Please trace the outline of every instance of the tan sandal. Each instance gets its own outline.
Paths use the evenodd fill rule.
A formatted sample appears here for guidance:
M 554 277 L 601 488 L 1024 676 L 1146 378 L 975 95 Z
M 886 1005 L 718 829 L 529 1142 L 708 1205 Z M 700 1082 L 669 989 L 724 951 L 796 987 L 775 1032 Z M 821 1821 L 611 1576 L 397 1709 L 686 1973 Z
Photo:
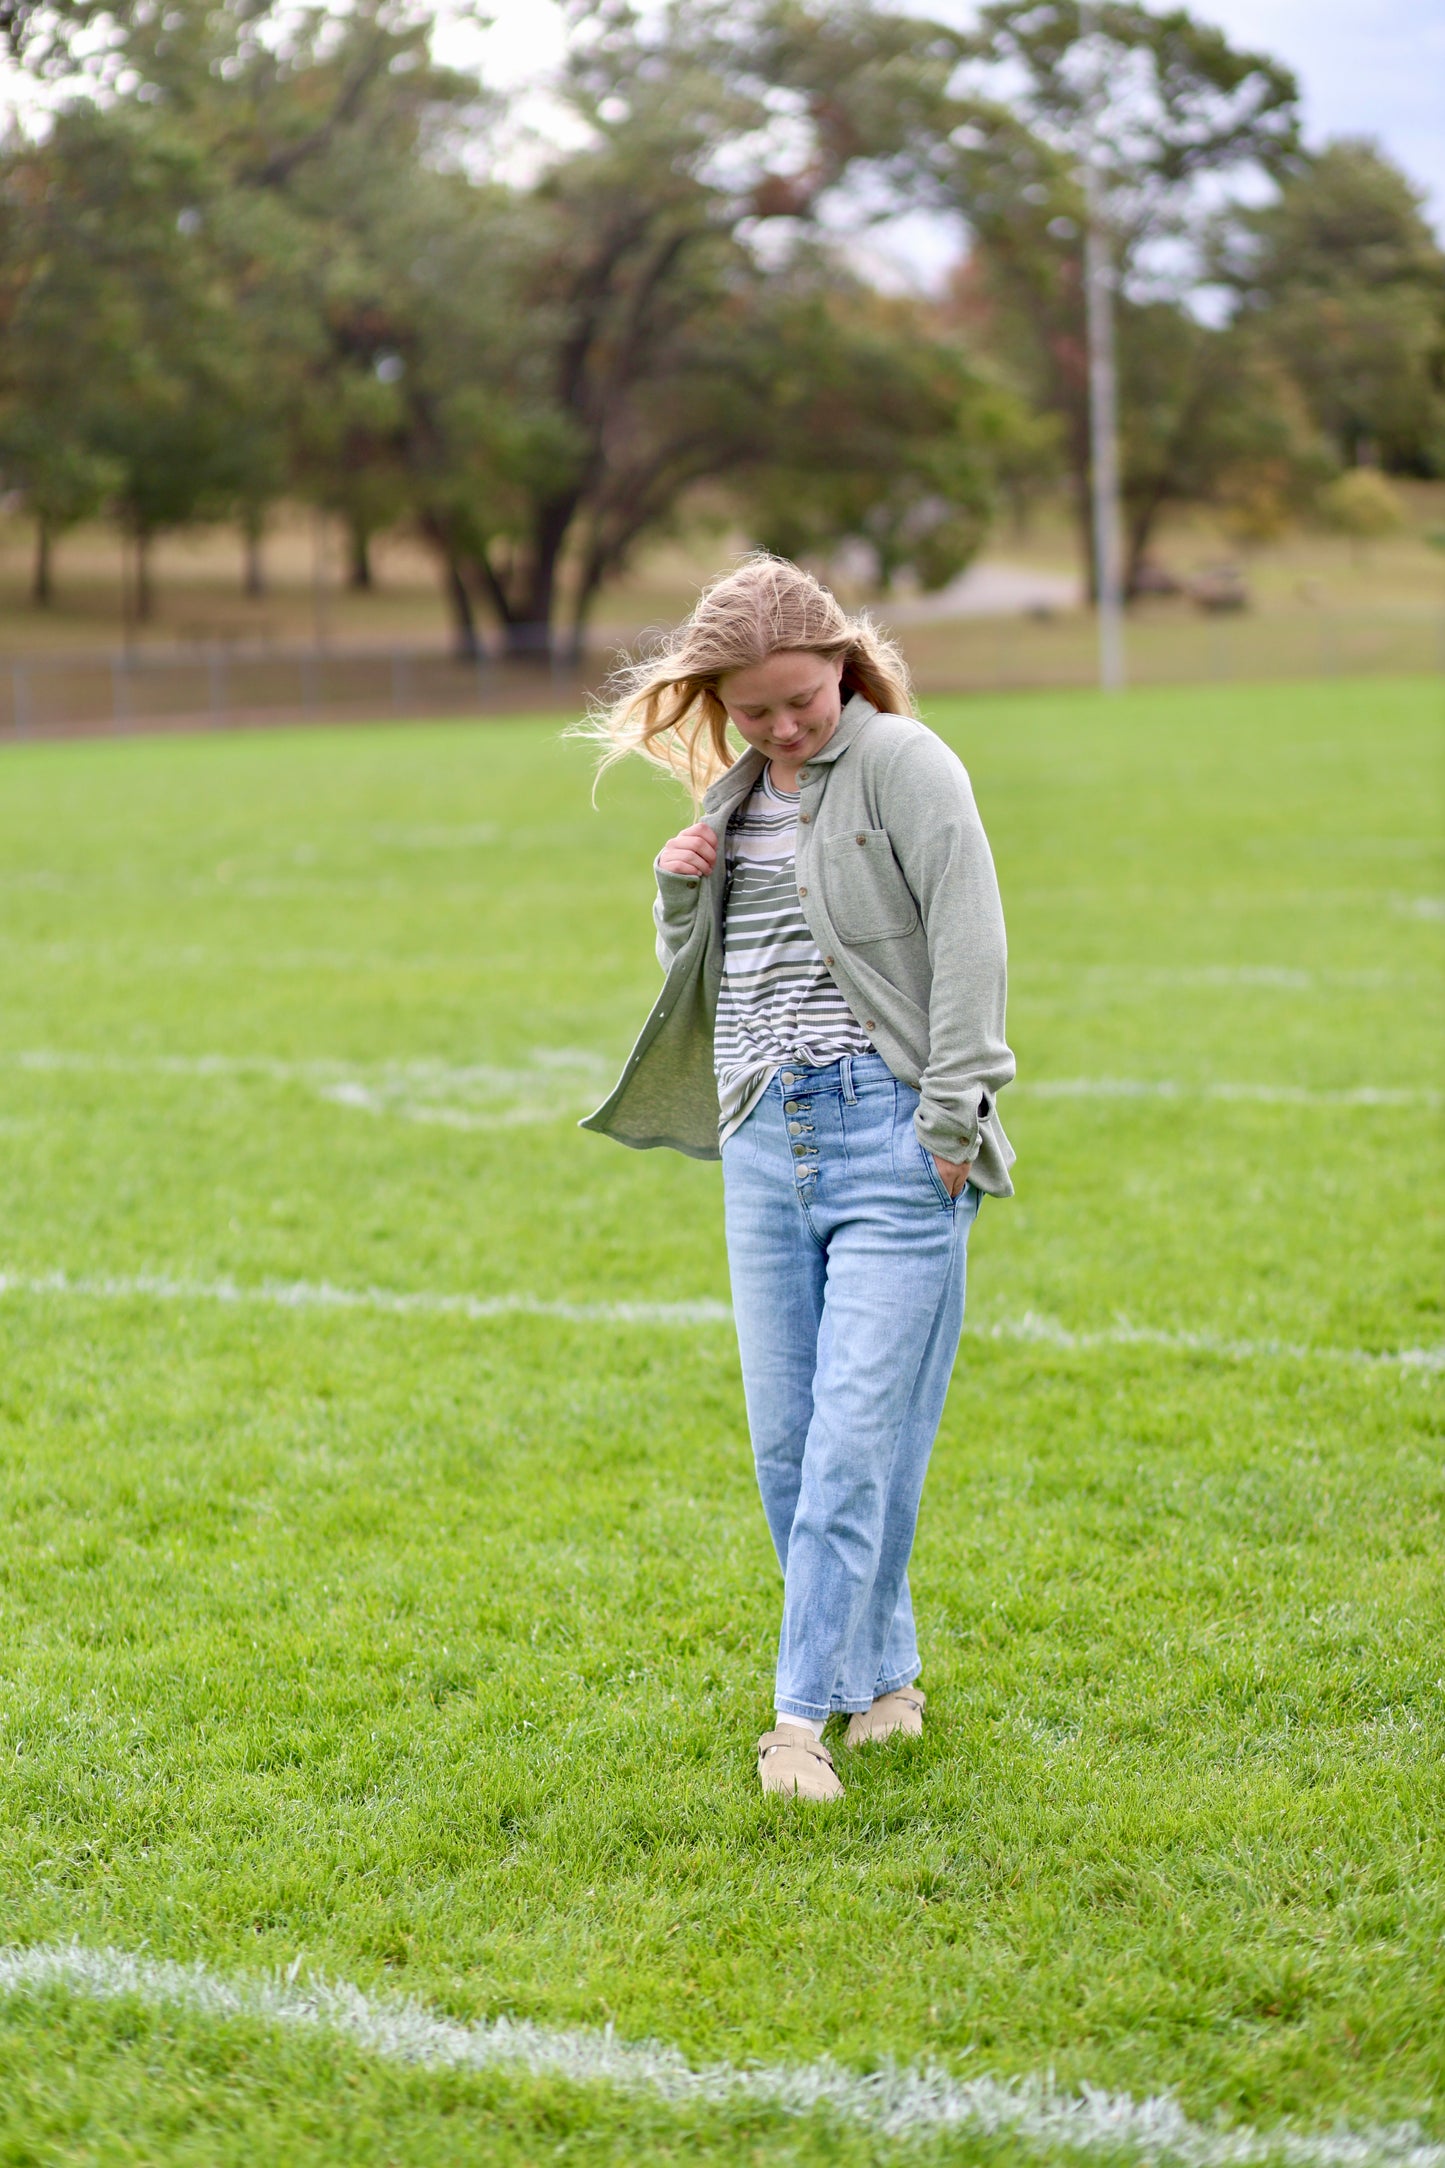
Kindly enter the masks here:
M 885 1740 L 897 1734 L 912 1737 L 921 1736 L 923 1729 L 922 1712 L 926 1697 L 917 1687 L 909 1686 L 888 1692 L 874 1700 L 869 1710 L 852 1715 L 848 1724 L 847 1743 L 851 1747 Z
M 776 1729 L 763 1735 L 758 1742 L 758 1766 L 763 1791 L 819 1800 L 840 1799 L 844 1793 L 829 1752 L 808 1728 L 781 1723 Z

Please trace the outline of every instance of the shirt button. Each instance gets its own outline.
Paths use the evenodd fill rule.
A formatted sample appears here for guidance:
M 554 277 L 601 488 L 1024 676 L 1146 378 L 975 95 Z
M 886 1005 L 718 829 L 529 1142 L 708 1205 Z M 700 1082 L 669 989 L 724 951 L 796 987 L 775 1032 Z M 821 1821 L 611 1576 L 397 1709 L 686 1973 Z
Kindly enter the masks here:
M 866 835 L 863 833 L 858 833 L 856 837 L 856 842 L 860 845 L 866 845 Z
M 801 782 L 807 781 L 809 772 L 806 768 L 798 770 L 798 780 Z
M 865 1030 L 870 1032 L 875 1031 L 877 1027 L 874 1020 L 865 1020 Z
M 810 820 L 810 815 L 805 812 L 800 812 L 799 817 L 800 823 L 807 824 Z
M 801 898 L 806 896 L 808 892 L 806 886 L 799 886 L 798 893 Z
M 835 959 L 831 955 L 824 958 L 825 966 L 831 968 L 834 964 Z

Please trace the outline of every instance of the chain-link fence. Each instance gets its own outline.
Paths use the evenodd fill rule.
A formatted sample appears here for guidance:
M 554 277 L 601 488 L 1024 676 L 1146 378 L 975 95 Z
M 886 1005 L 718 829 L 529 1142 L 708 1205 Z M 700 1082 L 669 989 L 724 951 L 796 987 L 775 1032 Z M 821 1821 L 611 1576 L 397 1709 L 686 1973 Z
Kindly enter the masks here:
M 582 668 L 455 658 L 435 648 L 252 650 L 218 644 L 204 649 L 148 649 L 0 656 L 0 736 L 11 738 L 304 721 L 507 712 L 577 707 L 604 674 L 616 645 L 590 652 Z M 1208 618 L 1144 616 L 1127 629 L 1129 677 L 1140 684 L 1445 672 L 1445 609 L 1436 613 L 1349 613 L 1324 608 Z M 898 628 L 922 692 L 936 694 L 1088 686 L 1095 677 L 1094 631 L 1087 616 L 1066 615 L 913 622 Z
M 543 669 L 459 660 L 436 648 L 253 650 L 217 645 L 201 650 L 135 648 L 102 653 L 80 652 L 0 657 L 0 730 L 13 737 L 165 727 L 224 727 L 261 720 L 285 721 L 356 716 L 446 714 L 551 700 L 554 675 Z

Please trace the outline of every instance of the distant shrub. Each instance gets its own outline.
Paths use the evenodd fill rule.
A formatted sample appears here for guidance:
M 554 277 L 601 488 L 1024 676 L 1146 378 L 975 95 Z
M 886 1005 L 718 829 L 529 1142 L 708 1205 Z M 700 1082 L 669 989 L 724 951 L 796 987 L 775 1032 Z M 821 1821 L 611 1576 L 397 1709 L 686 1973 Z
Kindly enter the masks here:
M 1406 524 L 1405 510 L 1398 492 L 1383 474 L 1372 468 L 1354 468 L 1332 480 L 1320 493 L 1319 506 L 1326 525 L 1358 542 L 1367 542 L 1400 532 Z

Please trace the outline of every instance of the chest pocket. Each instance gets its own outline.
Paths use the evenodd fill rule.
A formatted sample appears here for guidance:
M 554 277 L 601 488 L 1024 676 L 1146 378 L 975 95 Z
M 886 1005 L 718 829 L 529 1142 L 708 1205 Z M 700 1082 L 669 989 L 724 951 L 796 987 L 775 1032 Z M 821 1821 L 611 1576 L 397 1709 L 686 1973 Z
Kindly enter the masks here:
M 885 830 L 857 830 L 831 839 L 824 848 L 825 896 L 836 930 L 843 941 L 862 943 L 912 934 L 919 924 L 917 906 L 893 852 L 889 836 Z

